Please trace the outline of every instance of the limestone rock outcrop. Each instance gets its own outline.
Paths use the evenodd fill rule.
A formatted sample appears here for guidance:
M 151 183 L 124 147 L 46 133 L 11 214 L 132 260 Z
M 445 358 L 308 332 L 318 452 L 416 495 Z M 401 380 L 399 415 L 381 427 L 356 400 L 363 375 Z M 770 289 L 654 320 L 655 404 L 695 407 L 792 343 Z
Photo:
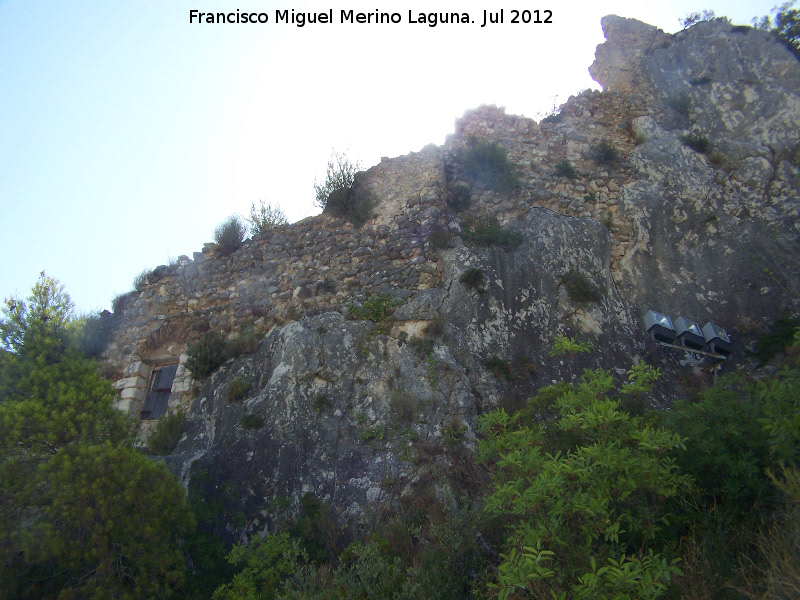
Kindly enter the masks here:
M 326 214 L 268 232 L 229 256 L 218 256 L 213 248 L 152 272 L 142 290 L 124 297 L 117 312 L 118 334 L 105 355 L 109 370 L 119 372 L 121 390 L 141 390 L 144 370 L 132 379 L 130 365 L 185 360 L 185 347 L 207 329 L 235 338 L 247 330 L 263 336 L 257 351 L 228 361 L 209 378 L 188 386 L 184 369 L 169 403 L 190 405 L 184 436 L 168 461 L 193 493 L 216 503 L 221 531 L 234 540 L 267 529 L 296 509 L 305 492 L 331 504 L 340 518 L 357 520 L 429 485 L 469 490 L 475 468 L 460 450 L 472 447 L 478 414 L 497 406 L 516 407 L 539 388 L 561 380 L 576 380 L 584 367 L 609 369 L 620 379 L 632 364 L 656 348 L 644 333 L 643 316 L 647 309 L 719 324 L 730 332 L 736 347 L 724 370 L 748 368 L 747 348 L 777 317 L 798 314 L 800 302 L 800 63 L 767 33 L 718 22 L 700 23 L 673 36 L 633 20 L 612 16 L 602 19 L 607 41 L 599 47 L 590 72 L 605 90 L 582 92 L 540 123 L 485 106 L 464 114 L 446 144 L 382 162 L 359 176 L 377 200 L 374 218 L 359 230 Z M 498 142 L 516 167 L 521 184 L 510 194 L 474 184 L 470 209 L 459 213 L 449 204 L 454 186 L 466 179 L 457 157 L 474 137 Z M 665 372 L 655 400 L 663 404 L 685 393 L 680 382 L 705 360 L 692 353 L 661 350 L 647 357 Z M 492 219 L 516 236 L 517 245 L 483 247 L 464 234 L 470 219 Z M 560 333 L 592 343 L 594 352 L 569 359 L 549 355 L 552 339 Z M 394 297 L 394 315 L 381 322 L 360 319 L 358 309 L 371 295 Z M 227 393 L 235 381 L 247 383 L 243 399 Z M 126 407 L 135 408 L 136 393 L 129 391 Z M 574 177 L 565 176 L 565 162 L 574 169 Z

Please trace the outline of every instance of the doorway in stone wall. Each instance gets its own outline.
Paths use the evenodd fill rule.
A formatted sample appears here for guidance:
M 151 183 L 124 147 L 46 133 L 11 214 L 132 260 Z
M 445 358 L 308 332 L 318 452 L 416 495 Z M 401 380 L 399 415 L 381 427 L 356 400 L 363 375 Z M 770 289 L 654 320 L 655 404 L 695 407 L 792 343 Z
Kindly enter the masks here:
M 144 420 L 153 420 L 158 419 L 165 414 L 168 406 L 168 402 L 176 372 L 178 367 L 178 363 L 172 363 L 154 367 L 151 377 L 144 406 L 141 411 L 141 418 Z

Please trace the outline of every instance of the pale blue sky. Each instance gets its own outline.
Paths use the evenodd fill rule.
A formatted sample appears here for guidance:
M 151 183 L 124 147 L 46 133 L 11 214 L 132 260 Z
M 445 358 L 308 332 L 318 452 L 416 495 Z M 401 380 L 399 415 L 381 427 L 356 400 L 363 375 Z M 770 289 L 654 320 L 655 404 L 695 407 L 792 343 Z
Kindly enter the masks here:
M 231 213 L 247 214 L 251 203 L 261 200 L 279 204 L 292 221 L 314 214 L 314 177 L 322 179 L 331 149 L 346 150 L 367 168 L 386 156 L 405 155 L 430 143 L 441 144 L 463 112 L 484 103 L 505 106 L 508 112 L 535 117 L 586 87 L 599 87 L 587 76 L 596 45 L 604 41 L 599 19 L 606 14 L 637 18 L 673 33 L 688 12 L 710 8 L 743 24 L 772 10 L 773 0 L 644 3 L 638 0 L 552 2 L 553 25 L 441 26 L 409 25 L 407 13 L 459 10 L 482 22 L 483 10 L 515 9 L 533 6 L 492 1 L 430 2 L 219 0 L 0 0 L 0 210 L 2 214 L 0 296 L 26 295 L 42 269 L 63 282 L 80 311 L 109 308 L 114 295 L 131 290 L 134 275 L 185 254 L 190 256 L 213 238 L 213 229 Z M 189 25 L 189 10 L 267 12 L 271 21 L 263 25 Z M 274 23 L 275 9 L 305 11 L 334 10 L 335 24 L 299 27 Z M 345 25 L 338 22 L 339 10 L 376 10 L 399 12 L 404 22 L 394 25 Z

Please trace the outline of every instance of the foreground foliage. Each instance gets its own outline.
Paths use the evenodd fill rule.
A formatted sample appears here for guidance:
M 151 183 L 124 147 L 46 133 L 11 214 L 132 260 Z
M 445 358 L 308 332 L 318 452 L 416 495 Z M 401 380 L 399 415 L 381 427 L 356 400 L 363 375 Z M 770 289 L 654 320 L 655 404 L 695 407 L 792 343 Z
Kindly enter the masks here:
M 27 300 L 7 299 L 1 324 L 6 348 L 2 353 L 0 413 L 0 536 L 0 598 L 168 598 L 184 583 L 184 560 L 178 542 L 193 526 L 193 517 L 184 503 L 181 485 L 160 465 L 154 463 L 132 448 L 134 426 L 111 405 L 116 394 L 110 384 L 97 374 L 95 365 L 69 345 L 72 316 L 70 299 L 56 280 L 42 274 Z
M 608 371 L 587 371 L 578 386 L 563 385 L 543 390 L 526 409 L 511 417 L 500 408 L 480 418 L 480 428 L 486 438 L 480 443 L 480 459 L 494 463 L 494 487 L 486 499 L 487 510 L 510 521 L 508 547 L 499 566 L 497 580 L 500 600 L 519 590 L 535 595 L 550 589 L 560 598 L 656 598 L 664 594 L 673 575 L 679 575 L 678 558 L 661 556 L 657 537 L 669 515 L 662 506 L 663 499 L 675 496 L 688 486 L 691 478 L 680 474 L 670 453 L 683 445 L 680 436 L 620 410 L 620 400 L 609 395 L 615 387 Z M 647 367 L 629 371 L 631 389 L 637 389 L 653 378 L 653 370 Z

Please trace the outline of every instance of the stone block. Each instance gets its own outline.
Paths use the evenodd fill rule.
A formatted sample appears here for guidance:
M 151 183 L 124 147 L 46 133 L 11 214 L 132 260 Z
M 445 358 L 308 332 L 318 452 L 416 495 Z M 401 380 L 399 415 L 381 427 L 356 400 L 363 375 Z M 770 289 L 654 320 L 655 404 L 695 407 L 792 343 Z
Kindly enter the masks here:
M 146 393 L 144 389 L 134 388 L 124 388 L 121 393 L 121 397 L 124 401 L 129 399 L 144 402 L 146 397 Z
M 149 378 L 152 368 L 148 365 L 141 361 L 137 361 L 132 363 L 125 369 L 124 373 L 127 377 L 136 376 L 142 377 L 146 379 Z
M 143 402 L 133 399 L 124 399 L 114 403 L 114 408 L 121 411 L 125 413 L 135 414 L 139 414 L 143 406 Z
M 147 381 L 144 377 L 138 376 L 132 376 L 134 377 L 129 377 L 118 380 L 115 382 L 114 387 L 119 390 L 127 388 L 138 388 L 145 389 L 147 386 Z

